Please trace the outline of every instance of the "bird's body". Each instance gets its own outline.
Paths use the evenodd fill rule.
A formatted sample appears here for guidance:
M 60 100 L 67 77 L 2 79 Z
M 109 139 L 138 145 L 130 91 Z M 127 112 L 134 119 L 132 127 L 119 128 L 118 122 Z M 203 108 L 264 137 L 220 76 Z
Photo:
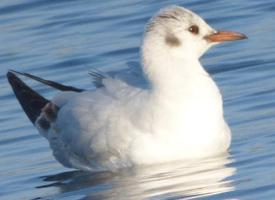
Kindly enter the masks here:
M 222 105 L 222 100 L 218 90 L 210 77 L 205 76 L 206 80 L 198 80 L 198 87 L 202 87 L 208 82 L 212 82 L 211 86 L 201 94 L 199 88 L 180 87 L 172 92 L 168 95 L 135 88 L 119 82 L 115 80 L 108 80 L 110 85 L 92 92 L 88 91 L 71 97 L 67 103 L 60 109 L 57 120 L 53 123 L 51 131 L 46 131 L 45 136 L 49 139 L 58 136 L 57 143 L 52 147 L 58 160 L 64 160 L 65 152 L 72 152 L 77 159 L 82 159 L 86 162 L 84 166 L 91 164 L 96 160 L 95 165 L 120 166 L 127 166 L 135 164 L 147 164 L 184 159 L 191 159 L 213 155 L 224 151 L 229 147 L 230 141 L 230 132 L 223 118 Z M 58 96 L 55 103 L 59 107 Z M 66 142 L 61 145 L 64 140 Z
M 142 67 L 149 84 L 148 88 L 136 87 L 116 78 L 106 77 L 101 78 L 100 87 L 93 91 L 68 91 L 62 92 L 44 106 L 40 114 L 34 122 L 40 133 L 48 139 L 54 155 L 64 166 L 87 170 L 109 170 L 136 165 L 149 164 L 179 160 L 188 160 L 216 155 L 224 152 L 228 149 L 231 139 L 230 129 L 224 119 L 222 97 L 218 88 L 213 80 L 201 65 L 198 59 L 212 44 L 222 41 L 244 39 L 243 35 L 231 32 L 231 38 L 224 32 L 216 32 L 210 27 L 198 16 L 190 11 L 176 6 L 164 9 L 151 19 L 145 33 L 142 48 Z

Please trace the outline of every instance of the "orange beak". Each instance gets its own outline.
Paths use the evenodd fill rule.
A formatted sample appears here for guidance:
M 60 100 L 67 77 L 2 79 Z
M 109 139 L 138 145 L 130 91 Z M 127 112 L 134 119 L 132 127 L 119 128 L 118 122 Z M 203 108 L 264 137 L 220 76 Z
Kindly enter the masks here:
M 214 33 L 206 36 L 204 37 L 207 41 L 215 43 L 230 41 L 240 40 L 245 39 L 247 39 L 247 36 L 241 33 L 229 31 L 218 31 Z

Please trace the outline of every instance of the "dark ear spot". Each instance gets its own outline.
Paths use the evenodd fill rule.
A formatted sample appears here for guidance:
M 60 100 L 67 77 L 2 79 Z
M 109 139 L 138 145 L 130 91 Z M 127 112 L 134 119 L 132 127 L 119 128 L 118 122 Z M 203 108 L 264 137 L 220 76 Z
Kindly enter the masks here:
M 181 44 L 180 40 L 174 35 L 174 34 L 170 33 L 166 35 L 165 40 L 165 41 L 168 46 L 175 47 L 180 46 Z

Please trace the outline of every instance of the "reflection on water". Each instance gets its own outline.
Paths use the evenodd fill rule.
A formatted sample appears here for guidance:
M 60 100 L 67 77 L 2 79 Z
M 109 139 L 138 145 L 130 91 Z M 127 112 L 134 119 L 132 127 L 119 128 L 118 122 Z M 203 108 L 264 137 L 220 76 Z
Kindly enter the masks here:
M 274 199 L 275 193 L 275 85 L 275 51 L 274 23 L 275 11 L 274 0 L 256 1 L 243 0 L 215 1 L 195 0 L 191 1 L 175 0 L 164 1 L 118 0 L 93 1 L 87 0 L 61 0 L 57 1 L 47 0 L 0 0 L 0 155 L 0 199 L 100 199 L 104 198 L 115 199 L 173 199 L 198 197 L 211 199 Z M 232 130 L 232 143 L 229 156 L 203 160 L 196 163 L 183 163 L 179 162 L 124 170 L 114 173 L 106 172 L 90 174 L 77 171 L 70 172 L 54 160 L 47 142 L 41 137 L 22 111 L 7 82 L 5 75 L 8 69 L 12 69 L 32 73 L 45 78 L 82 88 L 92 88 L 91 81 L 87 73 L 91 68 L 98 68 L 103 71 L 111 71 L 123 70 L 128 63 L 137 63 L 139 58 L 139 46 L 144 26 L 149 17 L 160 8 L 169 4 L 175 4 L 184 6 L 197 12 L 215 28 L 233 30 L 247 34 L 249 39 L 245 41 L 217 46 L 209 51 L 202 59 L 202 63 L 214 78 L 221 90 L 224 98 L 225 116 Z M 35 82 L 25 79 L 25 81 L 49 99 L 54 95 L 54 91 Z
M 191 163 L 173 163 L 127 169 L 116 172 L 103 172 L 91 174 L 86 172 L 77 171 L 62 173 L 45 177 L 43 177 L 44 185 L 37 186 L 37 189 L 41 189 L 49 187 L 55 187 L 59 189 L 55 194 L 51 194 L 51 196 L 60 197 L 58 194 L 66 195 L 67 193 L 71 193 L 79 194 L 80 189 L 82 195 L 86 194 L 82 199 L 134 199 L 157 198 L 162 199 L 171 197 L 176 198 L 183 198 L 202 197 L 217 194 L 234 190 L 234 186 L 227 178 L 233 175 L 237 170 L 229 164 L 233 161 L 229 159 L 227 154 L 219 157 Z

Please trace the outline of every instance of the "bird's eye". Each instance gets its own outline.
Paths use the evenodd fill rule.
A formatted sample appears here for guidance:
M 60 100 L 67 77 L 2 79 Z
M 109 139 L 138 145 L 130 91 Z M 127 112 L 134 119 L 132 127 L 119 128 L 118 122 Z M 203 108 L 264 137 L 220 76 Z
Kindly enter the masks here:
M 191 33 L 196 35 L 199 34 L 199 27 L 197 25 L 193 25 L 189 27 L 188 31 L 191 32 Z

